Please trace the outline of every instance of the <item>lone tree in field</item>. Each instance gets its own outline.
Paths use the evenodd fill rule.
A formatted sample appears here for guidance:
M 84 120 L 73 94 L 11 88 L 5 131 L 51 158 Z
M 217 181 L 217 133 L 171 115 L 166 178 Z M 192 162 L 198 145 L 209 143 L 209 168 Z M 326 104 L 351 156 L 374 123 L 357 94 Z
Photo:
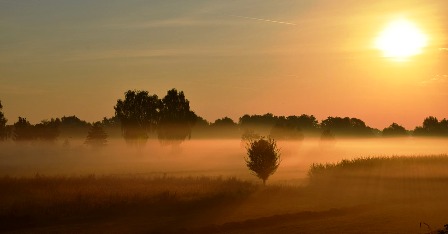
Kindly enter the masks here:
M 108 137 L 102 126 L 100 122 L 97 122 L 93 124 L 89 131 L 85 141 L 85 144 L 89 145 L 93 147 L 101 147 L 106 145 L 107 141 L 107 137 Z
M 254 172 L 255 175 L 262 180 L 264 185 L 266 184 L 266 180 L 274 173 L 280 164 L 280 151 L 277 147 L 275 140 L 270 138 L 267 139 L 263 138 L 258 139 L 250 141 L 247 145 L 247 158 L 245 158 L 246 164 L 249 169 Z

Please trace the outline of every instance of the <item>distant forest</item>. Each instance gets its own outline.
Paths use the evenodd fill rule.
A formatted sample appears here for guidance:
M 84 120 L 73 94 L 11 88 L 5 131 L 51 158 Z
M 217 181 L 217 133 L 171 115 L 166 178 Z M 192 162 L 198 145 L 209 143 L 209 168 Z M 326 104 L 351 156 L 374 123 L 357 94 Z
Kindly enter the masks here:
M 39 123 L 33 125 L 24 117 L 19 117 L 16 122 L 9 124 L 4 115 L 2 104 L 0 100 L 0 141 L 12 140 L 17 142 L 35 140 L 54 141 L 60 138 L 64 139 L 73 138 L 86 138 L 86 144 L 99 144 L 104 145 L 107 137 L 123 137 L 127 142 L 144 141 L 149 138 L 157 138 L 163 143 L 180 142 L 188 138 L 229 137 L 237 137 L 245 139 L 267 136 L 280 140 L 293 140 L 302 139 L 309 136 L 324 139 L 332 139 L 342 137 L 388 137 L 421 136 L 448 137 L 448 119 L 439 120 L 431 116 L 424 119 L 421 125 L 412 130 L 408 130 L 395 122 L 382 130 L 369 127 L 360 119 L 348 117 L 328 117 L 320 122 L 312 115 L 303 114 L 299 116 L 276 116 L 270 113 L 262 115 L 244 115 L 235 121 L 227 116 L 210 122 L 197 115 L 190 109 L 190 105 L 183 92 L 172 88 L 161 100 L 158 96 L 145 91 L 133 90 L 126 91 L 123 99 L 119 99 L 114 107 L 115 115 L 109 118 L 105 117 L 100 121 L 90 123 L 73 116 L 67 116 L 43 120 Z

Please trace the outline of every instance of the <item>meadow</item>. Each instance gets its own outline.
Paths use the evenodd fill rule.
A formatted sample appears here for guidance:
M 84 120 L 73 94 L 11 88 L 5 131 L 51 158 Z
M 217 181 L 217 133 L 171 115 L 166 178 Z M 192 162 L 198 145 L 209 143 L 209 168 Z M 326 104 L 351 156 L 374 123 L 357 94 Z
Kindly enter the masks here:
M 245 150 L 238 140 L 194 140 L 185 142 L 179 147 L 161 147 L 157 141 L 151 141 L 142 149 L 132 148 L 117 140 L 104 149 L 91 149 L 73 140 L 69 146 L 33 144 L 18 146 L 14 144 L 1 145 L 6 153 L 0 156 L 1 177 L 0 182 L 0 231 L 18 233 L 111 233 L 274 233 L 279 232 L 296 233 L 435 233 L 447 223 L 448 161 L 446 139 L 394 139 L 341 140 L 328 144 L 313 140 L 278 142 L 282 152 L 282 162 L 276 174 L 271 177 L 265 186 L 244 167 Z

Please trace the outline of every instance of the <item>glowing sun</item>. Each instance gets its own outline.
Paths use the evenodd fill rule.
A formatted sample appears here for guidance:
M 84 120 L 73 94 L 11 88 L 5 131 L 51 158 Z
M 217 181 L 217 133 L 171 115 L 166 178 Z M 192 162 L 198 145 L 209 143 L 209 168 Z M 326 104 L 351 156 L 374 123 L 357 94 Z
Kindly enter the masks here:
M 421 53 L 423 48 L 427 45 L 427 39 L 426 35 L 410 22 L 406 20 L 401 19 L 392 22 L 386 27 L 376 39 L 375 44 L 376 48 L 380 49 L 383 53 L 384 57 L 391 58 L 398 61 L 402 61 L 406 60 L 410 57 Z

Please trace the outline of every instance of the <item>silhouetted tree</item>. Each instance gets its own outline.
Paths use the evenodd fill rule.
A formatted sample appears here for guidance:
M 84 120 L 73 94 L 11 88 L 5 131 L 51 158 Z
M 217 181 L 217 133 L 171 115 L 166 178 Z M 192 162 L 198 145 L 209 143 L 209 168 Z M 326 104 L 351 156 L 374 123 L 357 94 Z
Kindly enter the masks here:
M 101 147 L 106 145 L 107 143 L 107 135 L 103 128 L 102 124 L 99 122 L 95 122 L 91 127 L 86 138 L 85 143 L 86 144 L 93 147 Z
M 57 139 L 60 134 L 59 125 L 60 127 L 61 121 L 59 118 L 55 118 L 57 119 L 52 119 L 49 121 L 44 119 L 41 123 L 34 125 L 35 137 L 38 139 L 49 141 L 53 141 Z
M 60 123 L 59 128 L 61 133 L 60 135 L 64 137 L 84 137 L 91 125 L 87 122 L 81 119 L 74 115 L 72 116 L 64 116 L 60 119 Z
M 448 234 L 448 224 L 445 224 L 444 227 L 444 229 L 440 229 L 436 231 L 438 232 L 435 233 L 440 234 Z M 421 227 L 421 224 L 420 225 Z
M 18 121 L 15 123 L 14 124 L 14 131 L 13 138 L 14 140 L 19 142 L 22 141 L 27 141 L 36 139 L 36 135 L 34 130 L 34 126 L 29 123 L 26 119 L 27 118 L 18 117 Z
M 282 117 L 279 117 L 276 123 L 271 130 L 270 135 L 271 137 L 275 139 L 294 140 L 301 140 L 305 137 L 304 136 L 302 132 L 302 129 L 296 122 L 297 119 L 291 116 L 287 118 L 284 117 L 284 116 L 280 116 Z
M 321 128 L 324 130 L 330 130 L 333 134 L 337 135 L 346 136 L 374 136 L 374 129 L 367 126 L 362 120 L 355 118 L 351 118 L 347 117 L 343 118 L 339 117 L 329 117 L 321 122 Z
M 195 124 L 195 128 L 206 128 L 210 126 L 210 123 L 205 119 L 199 116 L 197 116 L 196 119 Z
M 5 117 L 3 112 L 2 111 L 3 107 L 1 101 L 0 102 L 0 141 L 3 141 L 7 139 L 7 131 L 6 127 L 7 119 Z
M 112 116 L 114 117 L 108 118 L 104 117 L 102 121 L 101 120 L 101 124 L 102 126 L 112 128 L 121 126 L 120 125 L 120 119 L 116 116 Z
M 128 143 L 132 143 L 137 142 L 137 144 L 146 142 L 149 132 L 154 131 L 159 121 L 159 113 L 162 105 L 157 95 L 150 95 L 147 91 L 129 90 L 125 93 L 125 100 L 118 99 L 115 108 L 115 116 L 121 121 L 122 135 Z
M 258 129 L 262 131 L 266 129 L 267 130 L 269 130 L 274 126 L 278 119 L 277 117 L 270 113 L 266 113 L 268 114 L 260 115 L 247 115 L 247 114 L 239 118 L 239 123 L 240 127 L 244 130 L 250 129 L 255 130 L 253 129 Z
M 446 119 L 444 119 L 439 122 L 439 126 L 443 135 L 446 136 L 448 136 L 448 120 Z
M 61 123 L 60 123 L 62 127 L 69 128 L 77 128 L 90 127 L 90 125 L 89 123 L 78 118 L 78 117 L 74 115 L 72 116 L 63 116 L 60 120 Z
M 237 127 L 237 125 L 232 119 L 228 117 L 226 117 L 219 119 L 215 120 L 215 122 L 211 124 L 211 127 L 224 127 L 228 128 Z
M 299 116 L 290 116 L 286 117 L 286 121 L 287 120 L 289 125 L 302 130 L 303 131 L 315 131 L 319 129 L 319 125 L 317 119 L 312 115 L 307 115 L 303 114 Z
M 212 136 L 211 131 L 210 124 L 207 120 L 202 117 L 198 116 L 196 116 L 195 124 L 194 125 L 191 131 L 192 133 L 192 137 L 199 138 L 203 137 L 202 138 L 206 137 L 208 138 Z
M 448 136 L 448 121 L 445 119 L 439 122 L 437 118 L 432 116 L 431 116 L 424 119 L 423 124 L 422 126 L 419 126 L 414 129 L 414 135 L 419 136 Z
M 247 158 L 245 158 L 246 164 L 249 169 L 254 172 L 255 175 L 262 180 L 264 185 L 266 184 L 266 180 L 273 174 L 274 174 L 280 164 L 280 151 L 277 147 L 275 140 L 270 138 L 266 139 L 265 138 L 261 138 L 257 140 L 250 141 L 247 146 Z
M 12 125 L 6 125 L 6 139 L 11 139 L 13 138 L 14 130 L 14 126 Z
M 158 138 L 162 144 L 179 144 L 188 137 L 191 137 L 191 130 L 194 125 L 196 121 L 197 117 L 194 112 L 190 110 L 189 102 L 182 91 L 178 92 L 176 89 L 172 89 L 167 92 L 167 94 L 162 100 L 162 107 L 159 113 L 159 123 L 157 128 Z
M 276 135 L 281 138 L 298 139 L 302 138 L 304 132 L 319 132 L 319 125 L 317 119 L 312 115 L 307 115 L 303 114 L 299 116 L 290 116 L 286 117 L 282 116 L 275 116 L 269 113 L 262 115 L 245 115 L 239 118 L 239 126 L 243 131 L 248 130 L 256 130 L 259 132 L 264 132 Z
M 382 132 L 383 136 L 391 137 L 392 136 L 405 136 L 408 134 L 405 128 L 401 126 L 396 123 L 392 123 L 389 127 L 385 128 L 384 128 Z

